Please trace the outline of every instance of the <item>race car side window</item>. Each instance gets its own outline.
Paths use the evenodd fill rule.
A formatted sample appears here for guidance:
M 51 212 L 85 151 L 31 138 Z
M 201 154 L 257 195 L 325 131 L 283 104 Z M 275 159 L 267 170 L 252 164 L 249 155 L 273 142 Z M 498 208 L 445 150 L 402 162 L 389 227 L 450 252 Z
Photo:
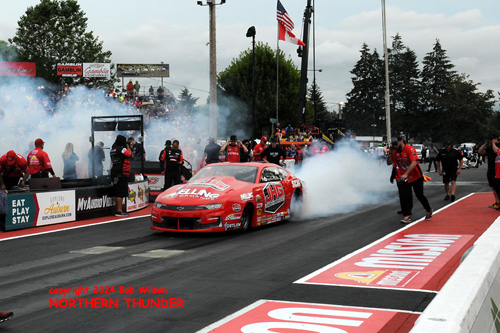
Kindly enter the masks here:
M 267 167 L 262 171 L 261 178 L 261 183 L 276 181 L 278 181 L 282 180 L 282 176 L 278 168 L 272 167 Z

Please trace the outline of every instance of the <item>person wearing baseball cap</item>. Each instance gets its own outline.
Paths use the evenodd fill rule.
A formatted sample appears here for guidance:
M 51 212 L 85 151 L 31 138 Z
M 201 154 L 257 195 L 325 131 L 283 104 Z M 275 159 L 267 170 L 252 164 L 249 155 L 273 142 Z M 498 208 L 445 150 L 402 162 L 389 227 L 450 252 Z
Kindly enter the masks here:
M 457 149 L 453 148 L 453 145 L 451 141 L 445 141 L 442 150 L 438 154 L 436 158 L 436 162 L 437 168 L 439 173 L 443 178 L 444 189 L 446 194 L 444 200 L 450 200 L 451 202 L 455 202 L 456 183 L 457 177 L 461 172 L 462 167 L 463 163 L 463 156 Z M 451 181 L 451 187 L 449 186 Z
M 267 138 L 266 136 L 262 136 L 259 144 L 255 145 L 254 149 L 253 150 L 253 157 L 255 161 L 261 161 L 263 160 L 261 156 L 262 153 L 267 146 Z
M 12 149 L 0 158 L 0 182 L 2 190 L 9 190 L 13 187 L 19 185 L 24 186 L 24 180 L 26 177 L 27 166 L 27 162 L 21 155 L 16 153 Z
M 27 157 L 28 169 L 28 174 L 33 178 L 48 178 L 49 173 L 53 176 L 51 177 L 56 177 L 55 173 L 52 167 L 50 159 L 47 153 L 43 150 L 45 142 L 41 138 L 35 139 L 35 148 L 29 153 Z

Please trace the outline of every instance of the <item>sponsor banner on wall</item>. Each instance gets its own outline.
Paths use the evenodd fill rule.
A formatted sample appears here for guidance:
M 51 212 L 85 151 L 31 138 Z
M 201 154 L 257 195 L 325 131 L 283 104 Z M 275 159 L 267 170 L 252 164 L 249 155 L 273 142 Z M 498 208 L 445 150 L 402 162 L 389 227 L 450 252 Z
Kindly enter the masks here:
M 57 76 L 69 77 L 73 77 L 82 76 L 82 64 L 67 63 L 65 64 L 57 64 Z
M 0 76 L 36 76 L 36 63 L 30 62 L 0 62 Z
M 35 196 L 34 194 L 21 194 L 17 195 L 7 195 L 7 211 L 5 223 L 5 230 L 12 230 L 28 228 L 33 227 L 36 220 L 37 215 L 38 211 L 38 207 Z
M 117 77 L 169 77 L 169 64 L 117 64 Z
M 83 68 L 83 77 L 96 78 L 110 78 L 110 63 L 84 63 L 82 64 Z
M 35 225 L 38 226 L 54 224 L 63 222 L 76 221 L 75 190 L 71 190 L 67 191 L 61 191 L 42 193 L 35 193 L 38 206 L 38 210 L 37 219 Z
M 144 175 L 147 176 L 149 183 L 149 190 L 152 192 L 161 192 L 163 191 L 164 181 L 164 175 L 160 174 L 148 174 Z
M 76 214 L 77 220 L 83 220 L 112 215 L 112 212 L 115 205 L 115 200 L 111 197 L 112 187 L 95 187 L 97 188 L 85 189 L 76 189 Z
M 128 188 L 129 193 L 126 202 L 127 212 L 135 211 L 144 208 L 149 205 L 149 194 L 148 181 L 143 181 L 141 182 L 129 183 Z

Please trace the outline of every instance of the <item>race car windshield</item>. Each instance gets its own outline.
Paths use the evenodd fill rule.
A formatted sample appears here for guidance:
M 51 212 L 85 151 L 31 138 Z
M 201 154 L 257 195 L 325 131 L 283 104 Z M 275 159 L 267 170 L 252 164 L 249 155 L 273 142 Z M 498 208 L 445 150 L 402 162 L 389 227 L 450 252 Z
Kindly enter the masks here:
M 189 182 L 192 182 L 202 178 L 208 177 L 221 176 L 234 176 L 237 180 L 245 182 L 255 183 L 258 169 L 258 167 L 248 166 L 230 166 L 232 165 L 216 166 L 211 165 L 205 167 L 199 171 L 196 175 L 191 178 Z

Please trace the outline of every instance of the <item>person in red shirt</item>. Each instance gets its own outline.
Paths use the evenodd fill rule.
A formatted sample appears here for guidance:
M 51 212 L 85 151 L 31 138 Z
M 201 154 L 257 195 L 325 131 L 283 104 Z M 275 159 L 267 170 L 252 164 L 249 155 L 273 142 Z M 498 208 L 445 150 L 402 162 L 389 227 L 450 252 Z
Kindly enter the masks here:
M 230 140 L 227 141 L 222 147 L 220 151 L 222 153 L 223 153 L 227 150 L 226 162 L 240 162 L 240 149 L 243 149 L 244 152 L 248 152 L 248 150 L 245 145 L 243 145 L 241 141 L 237 139 L 236 135 L 231 135 Z
M 52 168 L 51 162 L 47 153 L 43 150 L 45 142 L 40 138 L 35 141 L 35 148 L 27 155 L 28 170 L 27 170 L 31 178 L 48 178 L 49 173 L 53 176 L 51 177 L 56 177 L 54 170 Z
M 423 185 L 423 173 L 418 162 L 418 156 L 416 151 L 411 145 L 407 145 L 402 137 L 392 138 L 392 142 L 387 159 L 387 165 L 393 165 L 396 169 L 396 178 L 402 211 L 404 218 L 400 221 L 406 224 L 411 223 L 411 218 L 413 205 L 412 188 L 417 198 L 421 203 L 426 211 L 425 221 L 432 220 L 432 210 L 428 201 L 424 194 Z
M 24 180 L 27 176 L 26 172 L 28 167 L 27 162 L 21 155 L 16 153 L 12 150 L 3 155 L 0 159 L 0 178 L 1 188 L 4 190 L 9 190 L 13 187 L 19 185 L 24 186 Z M 23 177 L 21 182 L 18 181 Z
M 310 154 L 312 156 L 320 154 L 328 153 L 330 151 L 328 147 L 328 146 L 319 140 L 314 140 L 313 143 Z
M 267 137 L 262 135 L 260 143 L 256 145 L 255 146 L 253 150 L 253 156 L 255 161 L 261 161 L 263 160 L 261 156 L 262 152 L 264 151 L 267 146 Z

